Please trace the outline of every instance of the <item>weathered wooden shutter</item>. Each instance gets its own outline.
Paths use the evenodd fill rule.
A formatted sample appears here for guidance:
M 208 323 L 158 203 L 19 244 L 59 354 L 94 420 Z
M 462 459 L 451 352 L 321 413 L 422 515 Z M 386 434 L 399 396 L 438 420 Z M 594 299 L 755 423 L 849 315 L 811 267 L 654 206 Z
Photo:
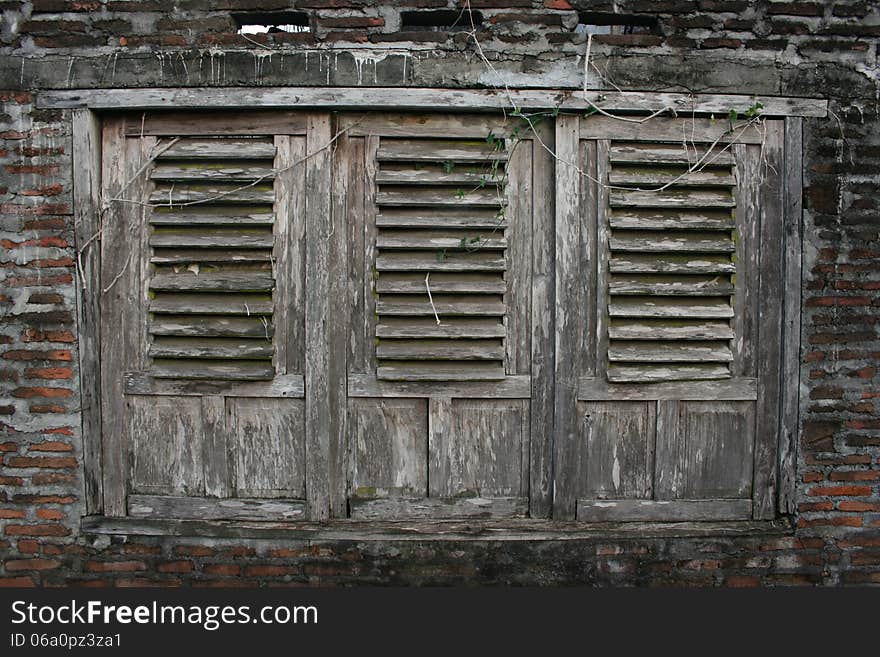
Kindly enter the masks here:
M 103 229 L 101 234 L 102 404 L 104 459 L 104 515 L 190 519 L 295 519 L 305 517 L 307 480 L 304 417 L 304 259 L 306 206 L 309 198 L 306 169 L 309 140 L 309 114 L 291 112 L 221 113 L 157 113 L 105 120 L 103 134 Z
M 506 231 L 505 163 L 508 157 L 503 140 L 418 138 L 381 137 L 376 156 L 376 226 L 377 354 L 379 379 L 407 381 L 449 380 L 454 381 L 498 380 L 504 377 L 505 304 Z
M 274 262 L 275 144 L 271 137 L 220 137 L 185 139 L 158 145 L 158 155 L 148 177 L 152 183 L 149 244 L 152 250 L 150 280 L 150 373 L 161 378 L 267 380 L 275 376 L 272 361 Z
M 348 269 L 348 299 L 338 307 L 347 310 L 346 495 L 348 514 L 355 519 L 495 518 L 549 515 L 549 378 L 544 359 L 533 357 L 549 349 L 552 266 L 551 204 L 547 194 L 553 183 L 548 153 L 529 136 L 512 147 L 510 123 L 500 116 L 465 114 L 401 115 L 376 113 L 340 116 L 340 126 L 347 130 L 335 151 L 334 208 L 346 230 L 343 259 Z M 542 140 L 552 145 L 552 132 L 541 126 Z
M 608 381 L 623 382 L 719 379 L 730 378 L 731 351 L 735 264 L 734 219 L 736 174 L 733 154 L 723 146 L 708 151 L 704 145 L 687 147 L 675 143 L 611 141 L 608 150 L 608 182 L 607 241 L 602 244 L 608 251 Z M 699 161 L 699 171 L 687 173 Z
M 589 521 L 620 520 L 712 520 L 772 517 L 779 389 L 781 187 L 778 176 L 782 160 L 781 122 L 730 130 L 726 119 L 653 119 L 640 124 L 595 116 L 578 119 L 562 118 L 556 132 L 559 156 L 580 166 L 557 169 L 557 337 L 569 360 L 557 363 L 556 517 Z M 560 325 L 573 327 L 580 340 L 558 330 Z M 576 386 L 577 396 L 566 399 L 568 386 Z

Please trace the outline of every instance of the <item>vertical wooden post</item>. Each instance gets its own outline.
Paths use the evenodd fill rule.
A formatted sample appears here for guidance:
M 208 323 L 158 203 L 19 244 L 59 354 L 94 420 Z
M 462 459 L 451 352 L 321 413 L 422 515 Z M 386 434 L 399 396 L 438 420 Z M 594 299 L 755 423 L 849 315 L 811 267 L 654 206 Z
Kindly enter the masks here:
M 344 228 L 335 225 L 331 199 L 332 175 L 331 117 L 329 113 L 311 113 L 308 120 L 306 178 L 306 280 L 305 321 L 306 351 L 305 372 L 306 492 L 310 518 L 319 521 L 341 513 L 338 500 L 342 474 L 340 446 L 345 398 L 345 361 L 343 308 L 338 302 L 339 284 L 344 278 L 344 259 L 339 252 L 340 244 L 344 246 Z
M 572 165 L 578 161 L 580 118 L 575 116 L 560 115 L 556 123 L 555 210 L 555 312 L 554 379 L 555 389 L 553 435 L 555 448 L 553 518 L 561 520 L 573 520 L 576 512 L 575 485 L 572 474 L 578 436 L 577 407 L 577 385 L 579 366 L 578 347 L 582 340 L 576 329 L 581 325 L 581 300 L 577 299 L 580 246 L 579 177 L 578 169 Z
M 101 399 L 100 354 L 100 241 L 92 238 L 99 232 L 101 177 L 101 127 L 96 115 L 87 109 L 73 111 L 72 131 L 73 135 L 73 198 L 75 218 L 75 242 L 78 253 L 83 249 L 79 259 L 82 269 L 76 279 L 78 289 L 77 302 L 81 407 L 82 419 L 84 501 L 86 514 L 95 514 L 103 511 Z

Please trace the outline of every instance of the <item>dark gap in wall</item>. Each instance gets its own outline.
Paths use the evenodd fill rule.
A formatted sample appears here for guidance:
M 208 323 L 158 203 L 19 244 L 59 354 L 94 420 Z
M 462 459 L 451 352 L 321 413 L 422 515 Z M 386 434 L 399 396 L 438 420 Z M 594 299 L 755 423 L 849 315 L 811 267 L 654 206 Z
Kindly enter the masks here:
M 600 12 L 578 12 L 578 23 L 575 28 L 575 32 L 586 34 L 659 34 L 659 20 L 654 16 Z
M 469 31 L 475 27 L 480 27 L 483 23 L 483 17 L 481 13 L 476 11 L 471 12 L 451 10 L 438 10 L 436 11 L 405 11 L 400 13 L 402 31 L 432 31 L 455 32 Z
M 279 32 L 310 32 L 310 26 L 309 14 L 303 12 L 254 12 L 252 13 L 233 13 L 232 17 L 238 28 L 238 34 L 253 34 Z

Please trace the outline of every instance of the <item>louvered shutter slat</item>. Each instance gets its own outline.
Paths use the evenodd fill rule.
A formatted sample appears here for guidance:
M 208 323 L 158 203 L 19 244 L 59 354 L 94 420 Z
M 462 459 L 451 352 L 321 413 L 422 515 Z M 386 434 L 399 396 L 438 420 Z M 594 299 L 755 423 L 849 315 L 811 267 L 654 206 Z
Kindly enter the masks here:
M 611 382 L 629 383 L 730 378 L 733 331 L 736 249 L 733 210 L 736 206 L 734 157 L 728 150 L 712 149 L 706 144 L 611 142 L 609 150 L 609 170 L 607 262 L 608 324 L 607 377 Z
M 151 218 L 150 334 L 151 373 L 158 378 L 256 380 L 274 378 L 273 356 L 274 222 L 274 141 L 267 138 L 220 137 L 180 140 L 161 152 L 150 176 L 154 189 L 149 198 L 155 206 Z

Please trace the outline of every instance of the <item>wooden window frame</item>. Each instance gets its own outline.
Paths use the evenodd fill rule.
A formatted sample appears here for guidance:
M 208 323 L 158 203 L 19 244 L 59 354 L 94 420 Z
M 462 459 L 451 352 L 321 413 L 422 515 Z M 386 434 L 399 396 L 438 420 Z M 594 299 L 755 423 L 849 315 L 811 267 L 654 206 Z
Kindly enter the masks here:
M 243 109 L 288 109 L 333 112 L 368 107 L 372 110 L 438 112 L 454 107 L 463 112 L 501 112 L 515 103 L 520 110 L 561 110 L 555 124 L 558 158 L 574 162 L 578 153 L 565 150 L 577 142 L 578 117 L 565 114 L 593 109 L 644 116 L 666 107 L 697 115 L 725 116 L 732 108 L 744 112 L 760 100 L 764 116 L 785 119 L 782 134 L 784 156 L 779 169 L 780 234 L 768 237 L 782 240 L 779 285 L 785 293 L 785 305 L 780 309 L 782 329 L 777 372 L 770 373 L 780 391 L 775 438 L 758 446 L 761 462 L 766 469 L 767 495 L 756 518 L 765 522 L 737 522 L 730 531 L 778 531 L 783 525 L 776 517 L 794 512 L 795 466 L 799 408 L 801 313 L 802 178 L 803 117 L 825 117 L 828 103 L 818 99 L 629 92 L 591 93 L 589 97 L 574 90 L 512 90 L 506 95 L 493 90 L 393 89 L 339 88 L 66 90 L 41 92 L 37 97 L 37 108 L 72 110 L 74 215 L 77 250 L 82 250 L 99 230 L 102 114 L 117 111 Z M 100 381 L 100 260 L 95 249 L 84 249 L 79 257 L 78 321 L 80 346 L 85 515 L 84 531 L 122 533 L 129 530 L 150 533 L 180 532 L 180 520 L 146 526 L 126 518 L 104 519 L 101 476 L 105 465 L 101 442 Z M 572 409 L 590 381 L 580 380 L 573 360 L 558 357 L 577 336 L 561 328 L 559 309 L 572 286 L 578 285 L 577 240 L 572 239 L 581 220 L 577 203 L 555 203 L 555 337 L 551 366 L 544 376 L 554 397 L 553 441 L 558 445 L 575 437 L 577 420 Z M 321 426 L 330 421 L 333 395 L 346 393 L 319 379 L 310 383 L 307 370 L 304 383 L 306 396 L 315 395 L 309 416 Z M 553 198 L 577 196 L 577 172 L 570 167 L 558 167 Z M 309 244 L 307 257 L 321 261 L 336 245 L 318 239 Z M 312 439 L 318 461 L 331 457 L 323 427 Z M 324 268 L 316 282 L 328 297 L 335 273 Z M 319 322 L 327 317 L 327 304 L 310 309 L 306 322 Z M 316 158 L 311 167 L 330 167 L 329 155 Z M 322 217 L 330 217 L 330 192 L 322 195 L 328 211 Z M 549 506 L 551 479 L 542 483 Z M 426 535 L 444 535 L 429 522 Z M 523 521 L 534 530 L 546 520 Z M 330 483 L 320 496 L 329 503 Z M 255 532 L 245 528 L 232 531 L 245 536 Z M 615 395 L 614 386 L 605 386 L 603 394 Z M 321 362 L 317 367 L 328 369 L 333 363 Z M 329 122 L 322 132 L 331 138 Z M 640 525 L 630 524 L 629 529 L 637 533 Z M 312 332 L 312 340 L 325 339 Z M 722 522 L 717 531 L 728 531 Z M 697 533 L 712 529 L 706 524 Z M 532 380 L 532 389 L 542 383 Z

